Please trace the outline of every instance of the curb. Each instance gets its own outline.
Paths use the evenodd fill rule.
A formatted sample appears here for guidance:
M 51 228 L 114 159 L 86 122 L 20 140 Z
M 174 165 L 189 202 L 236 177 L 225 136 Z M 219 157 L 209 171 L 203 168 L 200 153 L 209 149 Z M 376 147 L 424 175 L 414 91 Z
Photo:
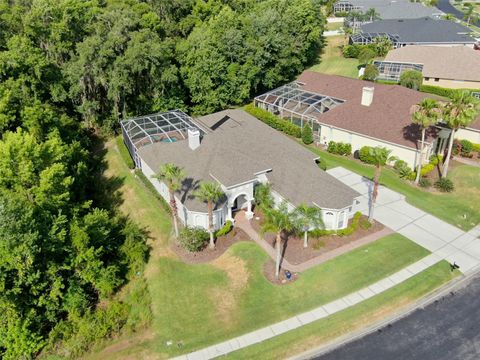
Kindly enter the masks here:
M 287 359 L 290 360 L 308 360 L 329 353 L 342 346 L 366 336 L 395 322 L 411 314 L 417 310 L 424 308 L 440 298 L 467 285 L 474 277 L 480 274 L 480 266 L 479 266 L 460 276 L 422 298 L 416 301 L 402 310 L 365 328 L 354 331 L 340 337 L 317 347 L 294 356 Z

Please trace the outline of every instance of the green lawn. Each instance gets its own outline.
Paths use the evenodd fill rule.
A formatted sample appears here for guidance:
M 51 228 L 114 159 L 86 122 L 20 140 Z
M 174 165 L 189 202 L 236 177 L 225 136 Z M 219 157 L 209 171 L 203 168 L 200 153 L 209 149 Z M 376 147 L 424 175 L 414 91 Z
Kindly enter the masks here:
M 335 23 L 327 23 L 326 28 L 327 31 L 336 30 L 340 30 L 343 26 L 343 22 L 339 22 Z
M 463 165 L 455 168 L 449 172 L 449 178 L 455 183 L 455 191 L 448 194 L 430 193 L 414 187 L 407 182 L 399 178 L 395 172 L 389 169 L 384 169 L 381 176 L 380 182 L 389 188 L 405 195 L 407 202 L 443 220 L 464 230 L 468 230 L 480 223 L 480 167 L 475 167 Z M 344 167 L 361 175 L 371 178 L 373 177 L 374 168 L 373 167 L 348 158 L 331 154 L 310 145 L 310 150 L 322 157 L 325 161 L 328 168 L 339 166 Z
M 167 349 L 164 345 L 166 341 L 183 342 L 185 351 L 204 347 L 210 344 L 224 340 L 270 324 L 337 299 L 377 281 L 415 261 L 427 255 L 428 251 L 398 234 L 394 234 L 344 255 L 304 272 L 296 282 L 287 286 L 276 286 L 267 281 L 262 273 L 263 265 L 269 258 L 260 247 L 254 243 L 240 243 L 231 248 L 227 255 L 229 260 L 237 263 L 242 279 L 232 279 L 239 274 L 229 274 L 225 271 L 208 265 L 188 265 L 176 260 L 164 258 L 160 259 L 159 266 L 162 275 L 153 282 L 151 287 L 155 313 L 154 328 L 157 334 L 158 352 L 168 351 L 172 355 L 181 352 L 174 349 Z M 228 299 L 232 281 L 242 282 L 243 287 L 235 290 L 235 296 Z
M 339 75 L 354 78 L 358 78 L 358 59 L 348 59 L 343 57 L 341 53 L 341 46 L 346 44 L 347 42 L 346 38 L 342 35 L 341 36 L 325 37 L 326 45 L 319 59 L 319 63 L 310 68 L 310 70 L 322 73 L 335 75 Z
M 232 353 L 225 357 L 229 359 L 260 359 L 264 360 L 286 358 L 309 350 L 346 333 L 379 321 L 394 309 L 398 310 L 415 300 L 424 296 L 460 274 L 450 271 L 450 266 L 446 261 L 442 261 L 391 289 L 381 294 L 331 316 L 263 342 Z

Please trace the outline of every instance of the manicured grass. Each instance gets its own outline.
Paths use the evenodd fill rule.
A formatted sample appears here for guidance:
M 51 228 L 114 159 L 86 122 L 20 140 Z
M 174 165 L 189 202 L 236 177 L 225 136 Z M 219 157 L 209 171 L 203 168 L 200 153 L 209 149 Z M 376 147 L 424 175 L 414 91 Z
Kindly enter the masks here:
M 451 273 L 449 263 L 442 261 L 391 289 L 381 294 L 331 316 L 263 342 L 232 353 L 225 357 L 229 359 L 260 359 L 264 360 L 286 358 L 311 349 L 346 333 L 379 321 L 394 310 L 398 310 L 412 302 L 424 296 L 459 275 L 458 271 Z
M 310 70 L 322 73 L 345 76 L 347 77 L 358 78 L 358 59 L 345 59 L 341 53 L 341 46 L 346 44 L 347 42 L 346 38 L 342 35 L 341 36 L 325 37 L 326 45 L 320 57 L 319 63 L 313 66 Z
M 238 243 L 227 252 L 225 263 L 236 263 L 235 268 L 225 269 L 210 265 L 188 265 L 175 259 L 161 258 L 158 263 L 161 275 L 153 281 L 151 286 L 154 317 L 153 327 L 157 335 L 155 350 L 173 355 L 198 349 L 262 327 L 337 299 L 377 281 L 428 255 L 428 251 L 398 234 L 393 234 L 366 246 L 352 251 L 302 273 L 297 281 L 285 286 L 276 286 L 267 281 L 263 274 L 263 267 L 269 256 L 255 243 L 248 242 Z M 167 341 L 184 343 L 182 349 L 164 346 Z
M 464 165 L 455 168 L 449 172 L 449 178 L 455 183 L 455 191 L 447 194 L 436 193 L 432 193 L 422 190 L 399 178 L 395 172 L 389 169 L 384 169 L 380 181 L 384 185 L 406 196 L 407 202 L 443 220 L 464 230 L 468 230 L 480 223 L 480 174 L 480 168 Z M 311 146 L 310 149 L 321 157 L 326 163 L 328 168 L 339 166 L 344 167 L 365 177 L 372 178 L 374 171 L 373 167 L 345 157 L 334 155 L 315 147 Z
M 333 30 L 340 30 L 343 26 L 343 22 L 338 22 L 336 23 L 327 23 L 326 26 L 326 30 L 330 31 Z

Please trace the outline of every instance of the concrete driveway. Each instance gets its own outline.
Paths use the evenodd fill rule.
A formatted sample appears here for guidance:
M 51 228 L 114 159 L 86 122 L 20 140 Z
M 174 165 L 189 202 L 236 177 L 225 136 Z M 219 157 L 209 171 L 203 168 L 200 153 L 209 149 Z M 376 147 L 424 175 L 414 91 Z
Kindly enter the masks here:
M 465 273 L 471 271 L 480 264 L 480 225 L 466 232 L 435 217 L 407 203 L 404 196 L 383 186 L 380 186 L 374 213 L 374 219 L 422 246 L 430 251 L 440 259 L 445 259 L 451 263 L 455 263 L 460 266 L 460 270 Z M 360 202 L 360 211 L 368 215 L 370 197 L 373 187 L 372 181 L 341 167 L 337 167 L 327 171 L 327 172 L 363 195 L 358 198 Z

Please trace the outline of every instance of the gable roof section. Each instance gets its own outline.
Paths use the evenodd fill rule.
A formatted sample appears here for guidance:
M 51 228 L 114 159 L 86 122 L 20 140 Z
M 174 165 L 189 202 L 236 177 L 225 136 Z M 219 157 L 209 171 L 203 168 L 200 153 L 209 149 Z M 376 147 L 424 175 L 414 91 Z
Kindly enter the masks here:
M 188 140 L 183 140 L 172 143 L 156 143 L 142 147 L 137 152 L 154 172 L 163 164 L 169 162 L 185 168 L 188 177 L 178 194 L 189 210 L 205 212 L 206 206 L 191 195 L 200 181 L 211 181 L 215 179 L 228 187 L 240 184 L 254 179 L 256 173 L 272 170 L 267 173 L 273 189 L 295 206 L 301 203 L 316 204 L 322 208 L 341 209 L 352 205 L 353 200 L 359 194 L 319 168 L 314 161 L 317 156 L 293 140 L 266 125 L 242 110 L 227 110 L 194 119 L 204 127 L 209 127 L 211 131 L 205 134 L 199 147 L 193 151 L 188 147 Z M 230 118 L 224 122 L 225 117 Z
M 298 79 L 307 90 L 345 99 L 345 103 L 317 117 L 319 122 L 328 125 L 406 147 L 417 149 L 417 144 L 421 134 L 419 128 L 412 124 L 410 112 L 413 105 L 418 103 L 425 98 L 435 96 L 419 92 L 397 85 L 386 85 L 338 76 L 322 74 L 306 70 Z M 373 87 L 374 87 L 373 103 L 369 106 L 361 105 L 363 87 Z M 428 132 L 431 136 L 437 132 L 433 127 Z
M 457 80 L 480 81 L 480 52 L 468 47 L 464 46 L 440 47 L 442 46 L 424 46 L 412 45 L 391 50 L 387 55 L 385 61 L 420 63 L 424 65 L 422 72 L 423 76 L 428 77 Z
M 381 20 L 366 24 L 361 26 L 361 32 L 366 33 L 385 33 L 399 36 L 398 42 L 403 43 L 451 43 L 472 44 L 476 42 L 475 39 L 468 35 L 472 30 L 460 24 L 447 20 L 434 19 L 427 17 L 415 19 L 401 19 Z

